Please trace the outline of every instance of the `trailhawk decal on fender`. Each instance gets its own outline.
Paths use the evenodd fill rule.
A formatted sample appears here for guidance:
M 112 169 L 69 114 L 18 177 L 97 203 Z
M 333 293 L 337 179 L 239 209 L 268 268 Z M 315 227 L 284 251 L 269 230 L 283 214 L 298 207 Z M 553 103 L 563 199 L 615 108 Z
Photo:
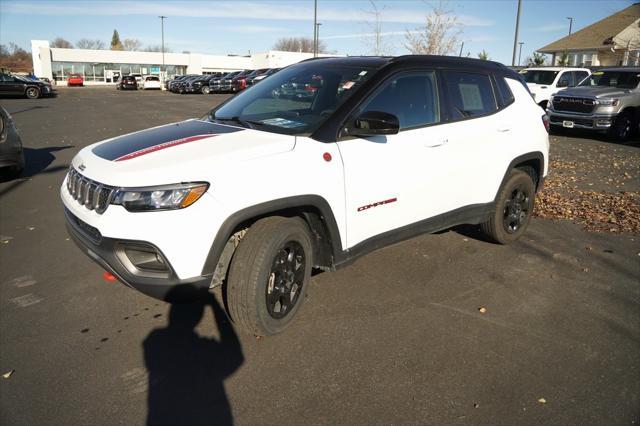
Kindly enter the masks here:
M 112 161 L 123 161 L 163 149 L 221 134 L 237 132 L 245 129 L 198 120 L 188 120 L 183 122 L 166 125 L 118 137 L 98 145 L 91 150 L 94 154 L 104 159 Z
M 397 198 L 392 198 L 385 200 L 376 202 L 372 204 L 369 204 L 364 206 L 358 207 L 357 211 L 360 212 L 376 207 L 387 204 L 393 203 L 397 201 Z

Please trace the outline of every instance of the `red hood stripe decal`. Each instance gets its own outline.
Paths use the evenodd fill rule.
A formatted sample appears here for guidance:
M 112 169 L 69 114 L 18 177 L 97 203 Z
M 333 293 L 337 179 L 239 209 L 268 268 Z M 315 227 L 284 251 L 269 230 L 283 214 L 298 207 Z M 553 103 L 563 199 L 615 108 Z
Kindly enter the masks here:
M 203 139 L 218 136 L 215 134 L 206 134 L 204 135 L 196 135 L 187 137 L 180 139 L 175 140 L 156 145 L 142 149 L 129 154 L 124 155 L 115 159 L 114 161 L 123 161 L 135 158 L 154 152 L 175 146 L 192 142 Z

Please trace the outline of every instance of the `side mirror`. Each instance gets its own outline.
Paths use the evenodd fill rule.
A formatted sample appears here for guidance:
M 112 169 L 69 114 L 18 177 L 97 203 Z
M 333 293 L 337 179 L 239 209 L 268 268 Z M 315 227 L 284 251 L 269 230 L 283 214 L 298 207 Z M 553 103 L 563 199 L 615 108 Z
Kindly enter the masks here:
M 399 123 L 398 119 L 395 115 L 384 112 L 376 111 L 369 111 L 363 113 L 356 118 L 353 124 L 349 129 L 348 134 L 352 136 L 365 136 L 388 135 L 397 134 L 399 131 Z
M 569 82 L 566 80 L 562 81 L 559 81 L 556 86 L 557 87 L 569 87 Z

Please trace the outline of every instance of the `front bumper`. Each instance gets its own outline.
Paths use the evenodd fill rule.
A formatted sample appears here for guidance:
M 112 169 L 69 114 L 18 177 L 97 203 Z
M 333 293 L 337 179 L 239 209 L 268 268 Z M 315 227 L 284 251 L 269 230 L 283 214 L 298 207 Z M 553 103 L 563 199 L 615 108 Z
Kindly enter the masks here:
M 167 301 L 175 301 L 192 299 L 208 289 L 212 279 L 212 275 L 194 277 L 187 279 L 179 279 L 164 255 L 157 247 L 147 241 L 141 241 L 118 239 L 103 237 L 97 229 L 84 222 L 66 208 L 64 210 L 67 230 L 69 234 L 80 249 L 94 261 L 124 284 L 154 298 Z M 125 247 L 141 245 L 155 249 L 167 264 L 169 272 L 159 274 L 156 278 L 147 272 L 142 272 L 126 260 Z
M 572 128 L 588 129 L 593 130 L 606 130 L 611 127 L 615 119 L 616 115 L 590 114 L 583 114 L 559 111 L 547 109 L 550 124 L 556 126 L 563 126 L 563 122 L 568 121 L 574 122 Z

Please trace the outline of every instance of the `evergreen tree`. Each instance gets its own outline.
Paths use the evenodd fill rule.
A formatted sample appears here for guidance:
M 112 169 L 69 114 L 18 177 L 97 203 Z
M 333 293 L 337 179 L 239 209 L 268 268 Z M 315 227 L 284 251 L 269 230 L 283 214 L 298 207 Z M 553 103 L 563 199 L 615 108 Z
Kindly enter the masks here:
M 118 30 L 114 29 L 111 41 L 111 50 L 123 50 L 122 44 L 120 40 Z

